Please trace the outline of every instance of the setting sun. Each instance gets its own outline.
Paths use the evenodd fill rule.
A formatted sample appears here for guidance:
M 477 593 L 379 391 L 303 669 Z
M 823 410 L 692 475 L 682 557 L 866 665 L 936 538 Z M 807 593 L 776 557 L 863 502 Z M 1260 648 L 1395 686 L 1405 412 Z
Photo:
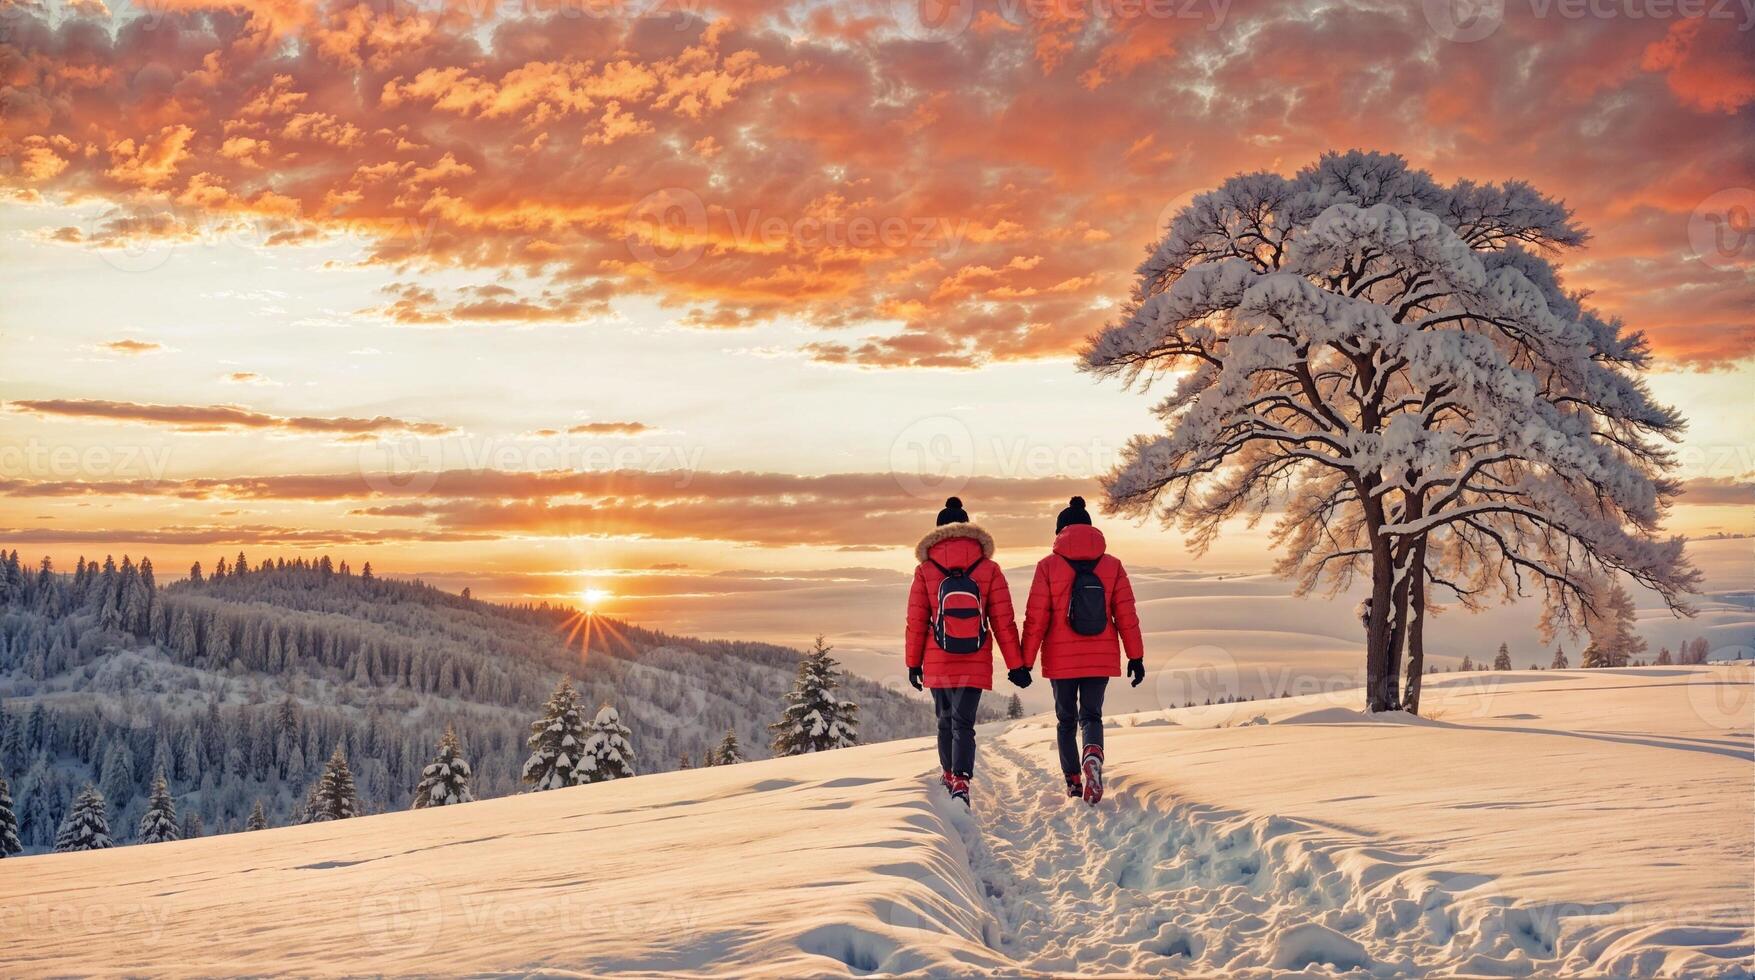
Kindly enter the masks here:
M 579 594 L 579 600 L 586 609 L 593 609 L 606 602 L 612 597 L 612 593 L 606 589 L 594 587 L 589 587 L 582 590 Z

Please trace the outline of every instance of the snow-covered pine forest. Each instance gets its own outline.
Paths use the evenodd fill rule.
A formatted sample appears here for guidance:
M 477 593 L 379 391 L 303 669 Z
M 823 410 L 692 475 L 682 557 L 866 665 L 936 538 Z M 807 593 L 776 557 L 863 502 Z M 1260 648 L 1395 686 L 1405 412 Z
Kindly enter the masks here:
M 52 848 L 59 827 L 88 783 L 101 792 L 115 843 L 132 843 L 163 772 L 185 835 L 244 830 L 257 806 L 270 827 L 300 821 L 310 792 L 338 747 L 349 765 L 363 813 L 409 808 L 449 725 L 471 770 L 469 791 L 479 799 L 521 792 L 529 729 L 562 678 L 570 678 L 589 719 L 613 705 L 644 773 L 675 769 L 683 760 L 713 757 L 730 731 L 748 758 L 767 757 L 768 727 L 782 716 L 800 664 L 800 652 L 774 645 L 677 638 L 564 607 L 498 605 L 440 591 L 417 581 L 388 580 L 328 559 L 252 563 L 243 555 L 165 585 L 149 559 L 82 562 L 69 575 L 44 562 L 32 569 L 14 550 L 0 559 L 0 776 L 9 782 L 20 841 L 28 852 Z M 842 674 L 840 693 L 858 704 L 861 741 L 880 741 L 928 730 L 929 707 L 869 681 Z

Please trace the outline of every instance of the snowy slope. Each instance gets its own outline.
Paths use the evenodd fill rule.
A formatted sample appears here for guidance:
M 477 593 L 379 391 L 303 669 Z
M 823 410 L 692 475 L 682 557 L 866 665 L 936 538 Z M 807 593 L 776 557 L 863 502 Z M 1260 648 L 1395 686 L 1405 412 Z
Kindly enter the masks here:
M 9 973 L 669 973 L 735 975 L 899 973 L 1273 973 L 1286 970 L 1426 975 L 1669 974 L 1747 976 L 1754 967 L 1755 673 L 1741 667 L 1461 674 L 1434 679 L 1430 719 L 1364 718 L 1351 695 L 1155 712 L 1121 718 L 1110 732 L 1111 796 L 1095 811 L 1060 796 L 1044 718 L 985 728 L 974 812 L 964 815 L 933 786 L 935 761 L 924 739 L 633 780 L 446 808 L 112 851 L 9 859 L 0 865 L 0 961 Z

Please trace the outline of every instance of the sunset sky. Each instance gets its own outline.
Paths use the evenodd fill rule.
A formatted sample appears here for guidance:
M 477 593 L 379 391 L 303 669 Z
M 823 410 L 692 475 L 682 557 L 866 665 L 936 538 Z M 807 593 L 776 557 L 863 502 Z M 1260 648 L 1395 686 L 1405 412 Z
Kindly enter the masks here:
M 1692 420 L 1682 458 L 1690 490 L 1670 521 L 1676 533 L 1755 532 L 1755 10 L 1746 4 L 1506 2 L 1484 20 L 1454 19 L 1462 3 L 1035 0 L 920 10 L 908 2 L 349 0 L 160 0 L 150 3 L 0 1 L 0 544 L 68 566 L 80 555 L 150 554 L 167 575 L 244 549 L 254 558 L 323 552 L 498 597 L 573 597 L 586 587 L 608 590 L 607 608 L 662 625 L 665 596 L 743 606 L 809 583 L 894 576 L 949 490 L 998 535 L 1007 564 L 1034 560 L 1069 493 L 1089 495 L 1156 397 L 1077 374 L 1070 355 L 1126 298 L 1142 250 L 1180 205 L 1238 171 L 1295 172 L 1328 148 L 1399 152 L 1442 180 L 1525 181 L 1571 205 L 1593 240 L 1561 261 L 1570 286 L 1649 335 L 1659 360 L 1651 385 Z M 1111 537 L 1140 564 L 1189 565 L 1177 533 L 1114 523 Z M 1206 569 L 1265 569 L 1264 534 L 1239 530 L 1201 562 Z

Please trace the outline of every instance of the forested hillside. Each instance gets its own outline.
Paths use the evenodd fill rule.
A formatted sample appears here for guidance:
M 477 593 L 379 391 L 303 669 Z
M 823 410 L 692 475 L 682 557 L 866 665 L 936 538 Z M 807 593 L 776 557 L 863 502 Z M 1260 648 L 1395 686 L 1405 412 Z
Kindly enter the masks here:
M 386 580 L 326 559 L 252 564 L 243 556 L 161 587 L 151 561 L 83 562 L 70 574 L 23 566 L 15 550 L 0 563 L 0 774 L 9 780 L 25 848 L 46 848 L 81 786 L 94 781 L 109 802 L 109 824 L 118 844 L 132 840 L 155 774 L 163 771 L 188 830 L 239 830 L 259 800 L 271 825 L 295 821 L 307 789 L 338 745 L 348 756 L 364 812 L 405 808 L 447 725 L 454 726 L 474 770 L 473 793 L 482 798 L 518 792 L 529 727 L 560 678 L 571 677 L 584 705 L 613 704 L 631 731 L 638 772 L 665 771 L 702 758 L 732 729 L 749 759 L 768 756 L 767 724 L 779 718 L 800 652 L 776 646 L 674 637 L 564 608 L 497 605 L 439 591 L 418 581 Z M 860 704 L 860 738 L 872 742 L 931 730 L 927 706 L 859 678 L 843 677 L 843 693 Z

